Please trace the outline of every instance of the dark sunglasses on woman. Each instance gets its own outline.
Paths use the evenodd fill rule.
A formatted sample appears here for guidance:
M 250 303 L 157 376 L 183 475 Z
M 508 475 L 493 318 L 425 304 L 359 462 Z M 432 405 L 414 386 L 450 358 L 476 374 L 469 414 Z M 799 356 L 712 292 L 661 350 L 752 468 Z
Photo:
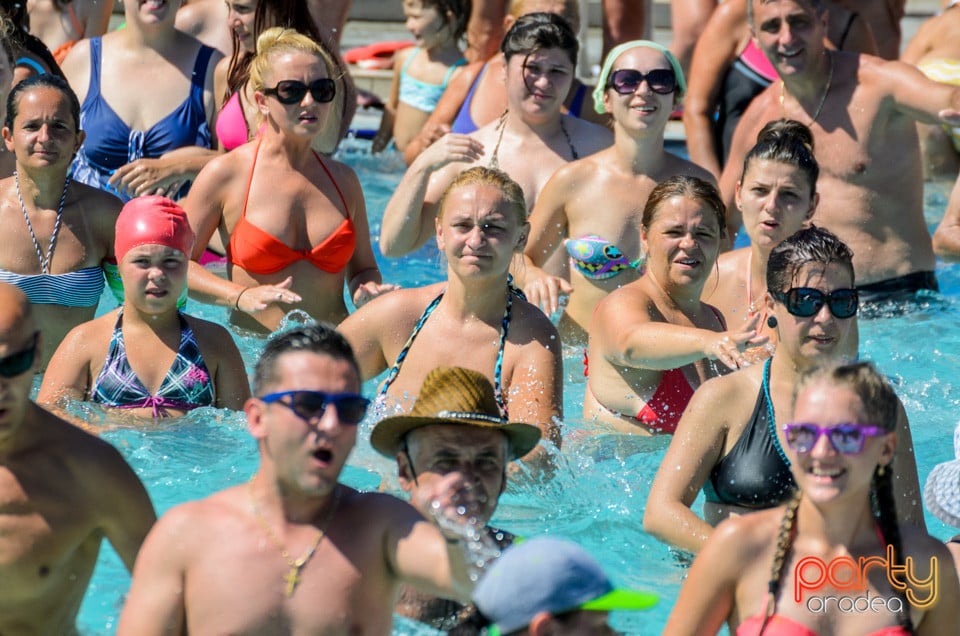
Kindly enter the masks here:
M 336 85 L 334 80 L 329 78 L 322 78 L 312 81 L 309 85 L 297 80 L 283 80 L 278 82 L 275 87 L 263 89 L 264 95 L 273 96 L 282 104 L 289 105 L 300 103 L 309 90 L 314 100 L 319 103 L 327 103 L 332 101 L 336 94 Z
M 790 289 L 785 292 L 775 292 L 771 294 L 776 301 L 783 303 L 789 313 L 798 317 L 813 317 L 826 304 L 834 317 L 841 319 L 847 319 L 857 314 L 859 303 L 857 289 L 839 289 L 826 293 L 814 288 L 799 287 Z
M 618 94 L 625 95 L 634 93 L 645 79 L 651 91 L 660 94 L 669 94 L 674 92 L 676 88 L 676 75 L 672 69 L 653 69 L 646 74 L 634 69 L 620 69 L 612 72 L 607 83 L 607 88 L 613 88 Z

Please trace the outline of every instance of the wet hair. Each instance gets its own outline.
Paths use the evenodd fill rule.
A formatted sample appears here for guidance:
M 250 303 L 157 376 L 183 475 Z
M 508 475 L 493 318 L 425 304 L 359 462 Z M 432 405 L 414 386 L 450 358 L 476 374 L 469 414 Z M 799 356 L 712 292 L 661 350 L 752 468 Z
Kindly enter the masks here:
M 4 18 L 4 35 L 9 38 L 11 47 L 14 53 L 13 58 L 17 57 L 19 51 L 24 51 L 37 57 L 51 73 L 63 78 L 63 72 L 46 45 L 38 38 L 29 32 L 29 17 L 26 0 L 0 0 L 0 17 Z
M 814 264 L 825 266 L 831 264 L 839 264 L 849 271 L 853 281 L 854 274 L 852 250 L 834 234 L 825 228 L 811 225 L 798 231 L 773 248 L 768 258 L 766 277 L 767 289 L 772 292 L 785 290 L 789 288 L 800 269 L 805 265 Z
M 461 172 L 449 185 L 445 190 L 439 203 L 438 219 L 442 219 L 444 214 L 449 196 L 453 191 L 467 186 L 480 185 L 485 185 L 493 187 L 499 190 L 505 199 L 516 210 L 518 221 L 521 225 L 527 221 L 527 209 L 523 192 L 520 186 L 508 175 L 500 170 L 482 166 L 477 166 Z
M 279 381 L 277 372 L 278 360 L 285 354 L 299 351 L 327 355 L 336 360 L 348 361 L 360 378 L 359 366 L 352 348 L 344 336 L 335 330 L 334 326 L 326 323 L 317 323 L 294 328 L 280 333 L 269 339 L 254 369 L 253 388 L 253 395 L 263 395 L 267 388 Z
M 871 424 L 877 425 L 889 432 L 895 431 L 900 402 L 890 384 L 870 362 L 854 362 L 811 369 L 802 376 L 797 388 L 797 393 L 805 387 L 817 382 L 827 382 L 832 385 L 848 389 L 857 395 Z M 885 544 L 893 546 L 894 554 L 903 558 L 902 543 L 893 491 L 892 465 L 886 465 L 882 471 L 879 465 L 874 471 L 871 487 L 874 511 Z M 768 584 L 768 600 L 765 613 L 764 626 L 774 610 L 776 596 L 780 586 L 783 566 L 790 551 L 795 534 L 793 530 L 802 493 L 798 488 L 788 504 L 778 532 L 775 555 Z M 900 624 L 908 633 L 913 634 L 914 630 L 909 610 L 910 605 L 903 591 L 894 589 L 900 598 L 904 609 L 900 617 Z
M 524 15 L 517 19 L 503 38 L 500 48 L 507 62 L 515 55 L 520 54 L 526 58 L 538 50 L 556 48 L 567 52 L 572 64 L 576 67 L 579 48 L 579 42 L 569 23 L 561 16 L 551 13 L 538 12 Z
M 575 31 L 579 30 L 581 17 L 580 12 L 579 2 L 575 0 L 563 0 L 564 8 L 564 12 L 560 16 L 567 20 L 573 30 Z M 511 0 L 509 3 L 507 13 L 516 20 L 522 16 L 532 12 L 527 10 L 529 6 L 541 0 Z
M 250 66 L 249 82 L 254 91 L 261 91 L 265 88 L 264 79 L 267 73 L 271 70 L 274 57 L 278 54 L 292 52 L 300 52 L 320 57 L 323 61 L 329 77 L 338 80 L 337 67 L 330 52 L 315 40 L 292 29 L 280 27 L 273 27 L 263 32 L 257 39 L 257 53 Z
M 435 8 L 443 19 L 446 25 L 451 27 L 454 40 L 459 41 L 466 36 L 467 26 L 472 9 L 472 0 L 421 0 L 421 3 L 424 8 Z
M 796 0 L 797 3 L 803 5 L 805 4 L 813 8 L 815 12 L 819 17 L 827 9 L 822 0 Z M 762 4 L 775 2 L 779 0 L 747 0 L 746 4 L 747 12 L 747 24 L 752 29 L 754 22 L 754 17 L 753 2 L 758 1 Z
M 769 160 L 789 165 L 798 169 L 805 175 L 809 184 L 811 197 L 815 192 L 819 173 L 819 166 L 813 152 L 814 142 L 810 129 L 798 121 L 787 119 L 779 119 L 768 122 L 758 134 L 756 143 L 746 154 L 740 179 L 741 184 L 754 160 Z
M 68 101 L 74 122 L 74 132 L 80 132 L 80 106 L 78 98 L 67 82 L 59 76 L 47 74 L 30 77 L 15 85 L 7 97 L 6 118 L 4 124 L 9 129 L 13 129 L 14 122 L 18 114 L 21 95 L 29 90 L 37 88 L 49 88 L 60 92 Z
M 655 186 L 648 198 L 642 214 L 642 225 L 647 231 L 655 220 L 657 214 L 662 206 L 673 197 L 678 196 L 703 203 L 715 213 L 721 235 L 726 229 L 725 206 L 717 189 L 713 184 L 697 177 L 682 175 L 676 175 L 666 179 Z
M 331 78 L 339 78 L 346 72 L 329 52 L 337 49 L 319 31 L 310 13 L 306 3 L 301 0 L 258 0 L 254 12 L 253 35 L 257 44 L 255 53 L 243 51 L 236 33 L 231 31 L 233 50 L 228 67 L 226 89 L 223 97 L 224 102 L 250 78 L 251 66 L 256 55 L 261 50 L 259 39 L 264 32 L 273 27 L 281 27 L 299 32 L 320 43 L 325 52 L 324 57 Z

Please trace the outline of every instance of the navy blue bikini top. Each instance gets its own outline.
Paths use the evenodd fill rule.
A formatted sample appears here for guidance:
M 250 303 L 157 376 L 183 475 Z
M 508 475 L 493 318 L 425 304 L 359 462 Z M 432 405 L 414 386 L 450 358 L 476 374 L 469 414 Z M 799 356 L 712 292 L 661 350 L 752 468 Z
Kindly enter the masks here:
M 90 38 L 91 70 L 89 88 L 81 109 L 81 126 L 88 136 L 76 159 L 103 173 L 108 173 L 138 158 L 155 158 L 177 148 L 191 146 L 211 147 L 211 138 L 203 97 L 207 66 L 214 49 L 201 45 L 193 68 L 189 95 L 175 110 L 145 131 L 133 130 L 121 119 L 103 98 L 100 91 L 102 46 L 101 38 Z M 85 184 L 104 189 L 100 183 L 89 183 L 89 179 L 84 179 Z

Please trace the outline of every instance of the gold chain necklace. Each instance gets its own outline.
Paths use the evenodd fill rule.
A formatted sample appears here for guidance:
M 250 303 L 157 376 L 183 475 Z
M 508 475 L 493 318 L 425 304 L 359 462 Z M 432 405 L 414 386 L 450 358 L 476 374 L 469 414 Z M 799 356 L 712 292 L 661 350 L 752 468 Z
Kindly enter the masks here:
M 829 63 L 828 75 L 824 90 L 818 105 L 815 111 L 812 119 L 808 126 L 812 126 L 817 120 L 820 115 L 830 90 L 831 86 L 834 67 L 834 60 L 832 55 L 826 51 Z M 781 114 L 783 118 L 786 118 L 784 107 L 785 83 L 781 78 L 780 87 L 780 98 Z
M 300 572 L 310 560 L 326 533 L 326 529 L 333 517 L 338 507 L 340 496 L 340 490 L 339 483 L 335 488 L 333 504 L 326 517 L 318 528 L 318 535 L 310 547 L 302 556 L 294 560 L 276 535 L 260 512 L 255 499 L 253 488 L 255 476 L 248 482 L 249 486 L 248 490 L 254 517 L 264 530 L 271 541 L 279 549 L 282 556 L 290 568 L 289 572 L 283 577 L 286 584 L 285 594 L 288 598 L 292 596 L 301 579 Z

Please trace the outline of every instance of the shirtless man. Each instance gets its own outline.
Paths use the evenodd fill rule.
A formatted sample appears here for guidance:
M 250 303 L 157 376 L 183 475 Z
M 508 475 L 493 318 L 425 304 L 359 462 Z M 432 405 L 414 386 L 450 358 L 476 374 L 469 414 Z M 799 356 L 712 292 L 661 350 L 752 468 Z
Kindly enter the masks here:
M 254 395 L 245 405 L 248 427 L 260 450 L 260 466 L 250 482 L 171 509 L 149 535 L 135 567 L 131 590 L 118 627 L 119 635 L 182 634 L 253 634 L 276 633 L 317 634 L 390 634 L 393 604 L 401 583 L 409 583 L 438 595 L 469 599 L 470 585 L 457 536 L 446 537 L 411 506 L 389 495 L 359 492 L 337 482 L 357 435 L 357 425 L 364 416 L 368 401 L 360 396 L 361 383 L 357 364 L 347 341 L 331 328 L 319 325 L 288 330 L 268 342 L 256 367 L 253 382 Z M 459 476 L 452 475 L 421 494 L 430 501 L 433 493 L 448 493 L 440 509 L 453 512 L 452 500 L 460 495 Z
M 829 51 L 824 47 L 825 13 L 819 0 L 752 0 L 751 27 L 758 45 L 774 65 L 783 81 L 773 84 L 754 100 L 737 128 L 721 184 L 730 217 L 728 227 L 739 228 L 740 220 L 732 201 L 744 154 L 761 127 L 769 121 L 784 116 L 810 125 L 821 173 L 816 187 L 821 201 L 812 221 L 834 231 L 853 250 L 856 279 L 862 302 L 907 297 L 917 290 L 938 288 L 933 272 L 935 259 L 922 208 L 922 165 L 914 122 L 960 124 L 960 88 L 932 82 L 908 64 L 850 52 Z
M 499 497 L 506 488 L 508 463 L 525 455 L 537 445 L 541 436 L 540 429 L 530 424 L 510 423 L 501 417 L 492 384 L 482 373 L 463 368 L 437 368 L 427 374 L 410 414 L 385 418 L 376 425 L 371 434 L 371 445 L 380 453 L 397 461 L 401 488 L 409 494 L 414 505 L 423 505 L 420 491 L 453 474 L 459 475 L 473 490 L 479 503 L 476 518 L 492 544 L 501 550 L 513 543 L 515 536 L 487 526 L 496 509 Z M 405 586 L 395 610 L 399 614 L 428 624 L 453 636 L 479 633 L 483 623 L 475 607 L 421 593 Z M 427 517 L 430 511 L 420 506 L 419 511 Z
M 28 300 L 18 288 L 0 282 L 0 634 L 76 634 L 76 617 L 97 560 L 102 538 L 107 537 L 129 570 L 133 564 L 140 546 L 156 517 L 145 489 L 128 464 L 111 445 L 67 423 L 29 401 L 34 372 L 38 369 L 41 343 Z

